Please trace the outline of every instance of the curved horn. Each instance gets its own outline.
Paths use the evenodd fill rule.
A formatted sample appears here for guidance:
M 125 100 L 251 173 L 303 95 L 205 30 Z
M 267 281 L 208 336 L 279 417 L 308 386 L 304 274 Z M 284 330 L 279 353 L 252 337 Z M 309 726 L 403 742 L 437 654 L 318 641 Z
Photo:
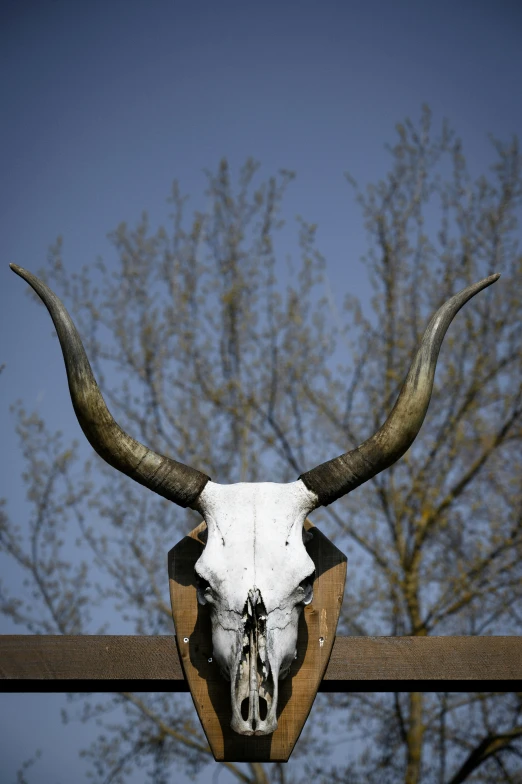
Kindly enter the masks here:
M 325 506 L 356 488 L 397 461 L 410 447 L 417 435 L 427 412 L 432 390 L 436 365 L 443 338 L 453 318 L 464 304 L 477 293 L 497 280 L 501 274 L 495 274 L 466 288 L 451 298 L 435 313 L 426 330 L 395 405 L 387 420 L 376 433 L 358 447 L 311 470 L 299 477 L 307 487 L 318 496 L 317 506 Z
M 199 495 L 210 478 L 205 474 L 165 456 L 150 450 L 123 431 L 110 414 L 97 384 L 78 332 L 62 302 L 43 282 L 29 272 L 14 264 L 10 264 L 11 269 L 31 285 L 47 307 L 55 326 L 63 353 L 73 406 L 82 430 L 93 448 L 110 465 L 162 496 L 184 507 L 195 507 Z

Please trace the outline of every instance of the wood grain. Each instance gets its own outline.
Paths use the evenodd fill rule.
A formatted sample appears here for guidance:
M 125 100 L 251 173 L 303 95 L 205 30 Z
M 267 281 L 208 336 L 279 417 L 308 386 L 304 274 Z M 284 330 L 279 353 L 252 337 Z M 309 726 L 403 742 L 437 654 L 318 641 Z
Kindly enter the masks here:
M 453 637 L 349 637 L 337 638 L 325 677 L 325 681 L 362 680 L 459 680 L 520 679 L 522 675 L 522 637 L 496 636 L 481 637 L 477 636 Z
M 107 635 L 99 636 L 6 635 L 0 637 L 0 678 L 59 680 L 78 679 L 82 680 L 101 679 L 158 679 L 184 683 L 184 676 L 177 652 L 174 637 L 116 636 Z
M 443 688 L 446 681 L 522 680 L 522 637 L 493 636 L 489 637 L 337 637 L 324 677 L 319 690 L 335 691 L 361 690 L 368 681 L 390 681 L 390 687 L 405 688 L 410 681 L 430 681 L 432 689 Z M 140 687 L 140 681 L 158 680 L 157 688 L 166 691 L 189 691 L 180 663 L 174 636 L 124 636 L 0 635 L 0 679 L 45 681 L 100 680 L 99 688 L 108 689 L 100 682 L 127 679 L 136 681 L 134 688 Z M 64 685 L 56 691 L 67 691 Z M 112 690 L 119 688 L 114 682 Z
M 230 728 L 231 714 L 230 686 L 222 677 L 212 659 L 212 644 L 209 608 L 197 604 L 194 566 L 203 549 L 203 542 L 200 538 L 206 527 L 203 522 L 169 552 L 169 570 L 171 597 L 178 649 L 197 712 L 216 761 L 287 761 L 306 721 L 325 671 L 335 639 L 335 633 L 343 596 L 346 573 L 346 557 L 315 527 L 306 520 L 305 527 L 312 535 L 306 548 L 315 565 L 314 597 L 312 603 L 304 608 L 299 624 L 297 648 L 298 658 L 293 664 L 288 677 L 279 682 L 278 727 L 272 735 L 250 737 L 237 734 Z

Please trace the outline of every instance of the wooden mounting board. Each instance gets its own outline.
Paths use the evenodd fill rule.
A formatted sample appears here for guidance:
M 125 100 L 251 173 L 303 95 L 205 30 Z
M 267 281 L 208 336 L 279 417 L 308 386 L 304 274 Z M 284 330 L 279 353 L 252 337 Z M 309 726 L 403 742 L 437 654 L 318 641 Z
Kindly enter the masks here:
M 278 727 L 273 734 L 266 736 L 241 736 L 230 729 L 231 711 L 230 686 L 221 676 L 216 665 L 211 661 L 212 653 L 211 623 L 208 607 L 197 604 L 194 566 L 205 546 L 200 537 L 207 525 L 203 522 L 169 552 L 168 560 L 170 593 L 179 655 L 196 709 L 216 761 L 287 761 L 302 730 L 325 672 L 332 649 L 344 591 L 347 563 L 346 556 L 310 522 L 306 520 L 304 528 L 312 533 L 312 539 L 307 544 L 307 550 L 316 567 L 313 602 L 304 608 L 299 624 L 297 650 L 298 655 L 287 678 L 279 682 Z

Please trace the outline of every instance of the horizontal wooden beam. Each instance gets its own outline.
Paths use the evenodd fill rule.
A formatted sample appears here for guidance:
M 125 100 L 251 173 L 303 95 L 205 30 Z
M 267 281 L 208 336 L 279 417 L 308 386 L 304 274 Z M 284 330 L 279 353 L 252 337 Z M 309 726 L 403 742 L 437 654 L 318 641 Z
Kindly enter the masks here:
M 522 679 L 522 637 L 337 637 L 326 673 L 320 687 L 321 691 L 342 691 L 359 690 L 366 681 L 472 681 Z M 188 691 L 180 664 L 174 636 L 58 636 L 0 635 L 0 680 L 100 680 L 165 681 L 161 688 L 175 691 Z

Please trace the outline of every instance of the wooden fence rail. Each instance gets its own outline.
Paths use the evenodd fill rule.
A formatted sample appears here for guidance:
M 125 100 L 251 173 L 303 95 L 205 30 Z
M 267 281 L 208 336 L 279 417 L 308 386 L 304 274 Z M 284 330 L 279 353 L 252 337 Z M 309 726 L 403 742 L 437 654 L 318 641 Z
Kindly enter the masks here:
M 472 681 L 522 679 L 522 637 L 337 637 L 325 676 L 319 691 L 343 691 L 360 690 L 362 681 Z M 161 687 L 173 691 L 188 691 L 173 636 L 56 636 L 0 635 L 0 680 L 105 680 L 120 679 L 169 681 Z

